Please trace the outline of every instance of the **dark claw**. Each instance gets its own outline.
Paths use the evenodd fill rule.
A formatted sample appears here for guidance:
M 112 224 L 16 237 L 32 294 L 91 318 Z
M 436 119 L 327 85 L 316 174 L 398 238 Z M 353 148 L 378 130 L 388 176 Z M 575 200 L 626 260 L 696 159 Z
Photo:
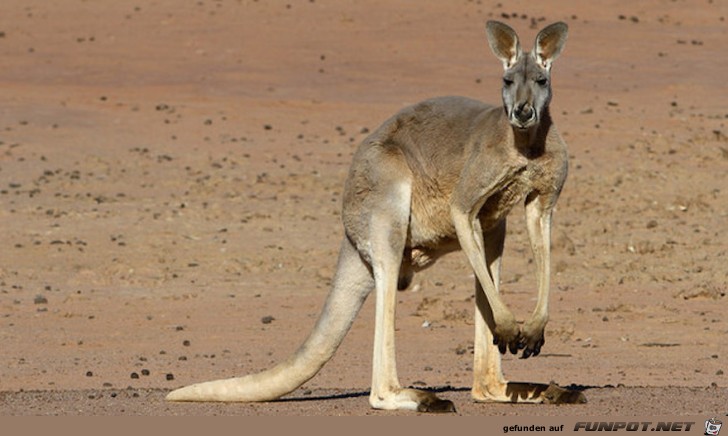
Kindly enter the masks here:
M 498 345 L 499 350 L 501 354 L 505 354 L 506 353 L 507 345 L 505 342 L 500 342 L 496 345 Z
M 539 342 L 535 347 L 535 348 L 533 351 L 533 356 L 537 356 L 540 354 L 541 348 L 543 344 L 543 342 Z
M 516 354 L 518 353 L 520 347 L 518 342 L 516 341 L 509 343 L 509 349 L 511 353 L 515 355 Z
M 534 357 L 539 355 L 542 347 L 545 341 L 541 340 L 542 341 L 537 342 L 532 348 L 524 347 L 524 351 L 521 357 L 523 360 L 532 356 Z

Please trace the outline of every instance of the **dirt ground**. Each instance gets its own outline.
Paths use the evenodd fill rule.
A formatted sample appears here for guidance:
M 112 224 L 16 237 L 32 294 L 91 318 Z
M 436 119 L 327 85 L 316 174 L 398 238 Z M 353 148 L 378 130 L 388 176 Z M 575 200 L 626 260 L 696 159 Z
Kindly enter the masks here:
M 412 289 L 398 293 L 398 365 L 403 384 L 440 390 L 465 415 L 723 415 L 728 413 L 728 319 L 725 315 L 728 274 L 728 127 L 727 82 L 728 3 L 718 0 L 572 1 L 445 1 L 323 0 L 81 1 L 4 0 L 0 12 L 0 414 L 250 414 L 392 415 L 408 413 L 371 411 L 368 404 L 373 326 L 373 297 L 368 301 L 334 359 L 287 401 L 264 404 L 169 404 L 162 399 L 168 390 L 190 383 L 260 371 L 290 354 L 311 329 L 329 287 L 342 230 L 340 216 L 342 187 L 355 146 L 385 119 L 404 106 L 432 96 L 457 94 L 499 103 L 501 65 L 486 46 L 484 22 L 496 18 L 516 28 L 528 49 L 539 27 L 561 19 L 571 26 L 566 49 L 554 66 L 552 114 L 570 148 L 570 174 L 554 217 L 553 287 L 550 322 L 542 355 L 528 360 L 504 357 L 505 375 L 512 380 L 556 383 L 582 389 L 590 402 L 579 406 L 484 405 L 471 403 L 473 279 L 463 253 L 454 253 L 416 277 Z M 535 277 L 521 210 L 513 211 L 503 269 L 503 293 L 520 320 L 535 306 Z

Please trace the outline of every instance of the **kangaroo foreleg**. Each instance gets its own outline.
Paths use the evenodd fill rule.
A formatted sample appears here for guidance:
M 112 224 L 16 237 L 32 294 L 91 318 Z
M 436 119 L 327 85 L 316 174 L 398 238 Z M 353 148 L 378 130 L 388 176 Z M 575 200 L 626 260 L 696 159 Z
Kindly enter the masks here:
M 538 355 L 545 341 L 544 336 L 544 330 L 548 320 L 548 310 L 550 287 L 551 208 L 545 205 L 542 198 L 536 196 L 526 203 L 526 220 L 530 242 L 536 265 L 538 293 L 536 306 L 530 318 L 523 326 L 521 330 L 521 345 L 524 349 L 522 357 L 526 358 Z
M 493 342 L 498 345 L 498 349 L 504 354 L 508 348 L 514 354 L 518 352 L 520 333 L 515 317 L 502 300 L 499 295 L 493 280 L 487 268 L 485 261 L 485 253 L 483 237 L 480 222 L 476 216 L 472 218 L 454 208 L 452 214 L 453 221 L 461 247 L 466 255 L 481 286 L 480 289 L 487 300 L 492 314 L 493 325 L 490 326 L 493 334 Z

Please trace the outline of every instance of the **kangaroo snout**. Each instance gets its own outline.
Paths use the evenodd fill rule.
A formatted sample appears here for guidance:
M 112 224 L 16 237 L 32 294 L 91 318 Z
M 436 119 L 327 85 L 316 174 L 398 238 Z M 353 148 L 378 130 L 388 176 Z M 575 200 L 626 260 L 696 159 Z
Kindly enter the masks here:
M 537 121 L 536 118 L 536 112 L 533 106 L 529 103 L 523 103 L 515 106 L 511 115 L 512 124 L 520 128 L 526 128 L 533 124 Z
M 527 103 L 522 104 L 517 106 L 515 110 L 514 114 L 518 120 L 522 122 L 526 122 L 530 120 L 535 114 L 535 112 L 531 104 Z

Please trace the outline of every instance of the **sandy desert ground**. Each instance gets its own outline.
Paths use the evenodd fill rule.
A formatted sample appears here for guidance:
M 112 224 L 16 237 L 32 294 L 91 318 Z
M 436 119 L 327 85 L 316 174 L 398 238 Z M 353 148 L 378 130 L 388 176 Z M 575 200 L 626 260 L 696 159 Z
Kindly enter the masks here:
M 720 0 L 570 1 L 390 1 L 320 0 L 82 1 L 5 0 L 0 11 L 0 414 L 111 414 L 382 415 L 408 413 L 371 411 L 367 402 L 371 367 L 373 297 L 368 302 L 332 362 L 286 401 L 264 404 L 173 404 L 162 401 L 165 393 L 184 384 L 260 371 L 290 354 L 311 329 L 329 287 L 341 234 L 340 215 L 342 187 L 355 146 L 385 119 L 406 105 L 437 95 L 462 95 L 499 103 L 501 66 L 486 45 L 484 22 L 497 18 L 516 28 L 528 48 L 539 27 L 561 19 L 571 26 L 566 50 L 554 66 L 552 113 L 570 148 L 570 175 L 555 213 L 551 317 L 542 356 L 525 360 L 506 355 L 503 363 L 508 379 L 559 384 L 585 390 L 589 403 L 577 406 L 484 405 L 471 403 L 473 279 L 463 253 L 454 253 L 415 278 L 414 287 L 398 294 L 398 364 L 403 384 L 440 390 L 465 415 L 725 415 L 728 411 L 728 318 L 726 314 L 728 231 L 728 56 L 728 3 Z M 535 306 L 535 276 L 521 210 L 513 211 L 503 272 L 503 293 L 520 320 Z

